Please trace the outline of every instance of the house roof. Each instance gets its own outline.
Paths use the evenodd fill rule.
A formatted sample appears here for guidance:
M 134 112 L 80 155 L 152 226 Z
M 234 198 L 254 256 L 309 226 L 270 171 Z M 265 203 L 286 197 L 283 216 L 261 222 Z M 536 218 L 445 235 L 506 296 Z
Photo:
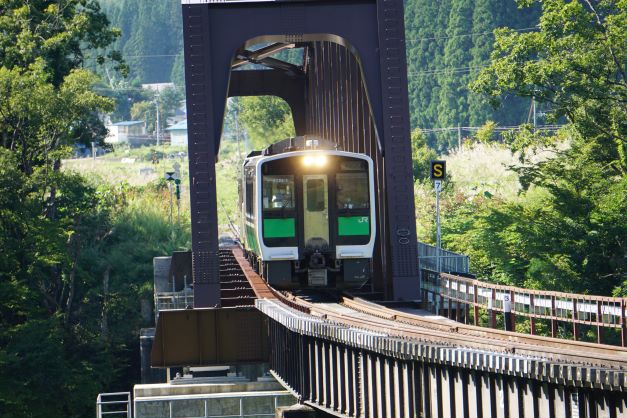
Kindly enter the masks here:
M 187 130 L 187 120 L 183 120 L 171 126 L 166 129 L 166 131 L 179 130 Z
M 142 121 L 120 121 L 122 122 L 113 123 L 112 126 L 130 126 L 145 123 Z

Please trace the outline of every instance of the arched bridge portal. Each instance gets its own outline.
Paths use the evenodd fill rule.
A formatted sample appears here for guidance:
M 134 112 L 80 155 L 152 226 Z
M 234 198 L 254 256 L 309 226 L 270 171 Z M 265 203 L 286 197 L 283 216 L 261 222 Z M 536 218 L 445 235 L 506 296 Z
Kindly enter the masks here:
M 367 153 L 375 160 L 378 198 L 378 241 L 375 269 L 375 288 L 393 299 L 419 299 L 420 284 L 418 276 L 407 88 L 406 65 L 402 0 L 273 1 L 231 2 L 204 0 L 183 0 L 184 40 L 188 119 L 194 287 L 195 307 L 219 306 L 220 296 L 215 174 L 215 160 L 218 152 L 226 100 L 228 96 L 273 95 L 283 98 L 291 106 L 297 135 L 310 134 L 338 143 L 344 150 Z M 272 57 L 278 50 L 295 47 L 304 49 L 303 65 L 296 65 Z M 260 64 L 266 69 L 240 70 L 246 63 Z M 260 44 L 265 46 L 255 49 L 250 47 Z

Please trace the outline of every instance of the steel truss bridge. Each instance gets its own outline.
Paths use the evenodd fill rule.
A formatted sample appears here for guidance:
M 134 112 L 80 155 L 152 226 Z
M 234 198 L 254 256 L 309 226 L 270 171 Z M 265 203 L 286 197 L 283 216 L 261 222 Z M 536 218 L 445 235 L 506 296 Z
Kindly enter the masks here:
M 612 417 L 627 416 L 627 359 L 624 300 L 538 292 L 489 285 L 453 275 L 424 272 L 422 284 L 417 259 L 402 0 L 250 1 L 183 0 L 184 38 L 189 141 L 192 236 L 193 309 L 160 311 L 151 364 L 156 367 L 221 364 L 232 362 L 268 361 L 275 376 L 302 401 L 334 415 L 346 417 Z M 227 97 L 271 94 L 283 98 L 291 108 L 297 135 L 311 135 L 337 143 L 342 149 L 370 154 L 376 164 L 377 224 L 374 291 L 389 303 L 379 305 L 356 297 L 321 303 L 269 289 L 243 258 L 240 250 L 218 249 L 215 167 Z M 509 325 L 529 321 L 530 335 L 479 327 L 483 312 L 493 328 L 506 296 L 513 302 Z M 596 333 L 596 343 L 564 340 L 537 335 L 548 320 L 550 336 L 558 336 L 560 324 L 568 324 L 576 341 L 583 327 Z M 418 300 L 441 316 L 433 316 L 398 303 Z M 284 50 L 298 50 L 298 60 L 278 59 Z M 619 342 L 616 346 L 599 344 L 613 339 Z

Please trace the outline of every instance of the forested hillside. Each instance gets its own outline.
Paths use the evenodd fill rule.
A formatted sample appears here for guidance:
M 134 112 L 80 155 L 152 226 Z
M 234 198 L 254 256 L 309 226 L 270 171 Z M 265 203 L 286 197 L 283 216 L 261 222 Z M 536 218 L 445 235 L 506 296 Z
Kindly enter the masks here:
M 469 94 L 468 84 L 488 62 L 494 39 L 493 29 L 506 26 L 524 31 L 532 30 L 537 22 L 537 12 L 533 9 L 519 10 L 514 0 L 408 0 L 405 7 L 409 92 L 412 128 L 442 128 L 462 126 L 481 126 L 491 119 L 502 126 L 515 125 L 526 122 L 529 101 L 506 96 L 503 107 L 496 111 L 478 94 Z M 446 150 L 452 144 L 457 142 L 457 131 L 450 131 L 431 138 L 430 144 L 440 150 Z
M 183 85 L 182 27 L 181 6 L 179 1 L 99 0 L 103 10 L 107 15 L 113 26 L 121 29 L 121 36 L 115 44 L 116 49 L 121 51 L 130 68 L 129 81 L 133 83 L 156 83 L 173 81 L 178 85 Z
M 519 124 L 527 121 L 529 101 L 507 97 L 499 110 L 494 110 L 477 94 L 468 94 L 468 84 L 487 63 L 494 39 L 493 29 L 505 26 L 526 31 L 533 29 L 537 20 L 537 13 L 528 9 L 521 13 L 514 0 L 407 0 L 405 10 L 410 103 L 412 128 L 434 128 L 464 126 L 480 126 L 490 119 L 502 126 Z M 168 1 L 151 2 L 131 0 L 100 0 L 113 25 L 121 29 L 122 35 L 117 44 L 129 65 L 131 81 L 144 83 L 173 81 L 178 85 L 183 85 L 182 36 L 180 6 L 178 2 Z M 431 146 L 443 151 L 457 141 L 457 131 L 439 134 L 429 138 Z

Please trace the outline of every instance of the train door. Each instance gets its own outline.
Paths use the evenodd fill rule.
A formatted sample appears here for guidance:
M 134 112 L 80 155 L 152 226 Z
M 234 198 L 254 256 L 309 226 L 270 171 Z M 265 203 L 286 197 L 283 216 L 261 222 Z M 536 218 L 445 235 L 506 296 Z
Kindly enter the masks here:
M 328 180 L 327 175 L 316 174 L 314 175 L 303 175 L 303 183 L 304 205 L 303 215 L 304 219 L 304 240 L 305 246 L 320 246 L 320 244 L 329 245 L 328 188 Z

